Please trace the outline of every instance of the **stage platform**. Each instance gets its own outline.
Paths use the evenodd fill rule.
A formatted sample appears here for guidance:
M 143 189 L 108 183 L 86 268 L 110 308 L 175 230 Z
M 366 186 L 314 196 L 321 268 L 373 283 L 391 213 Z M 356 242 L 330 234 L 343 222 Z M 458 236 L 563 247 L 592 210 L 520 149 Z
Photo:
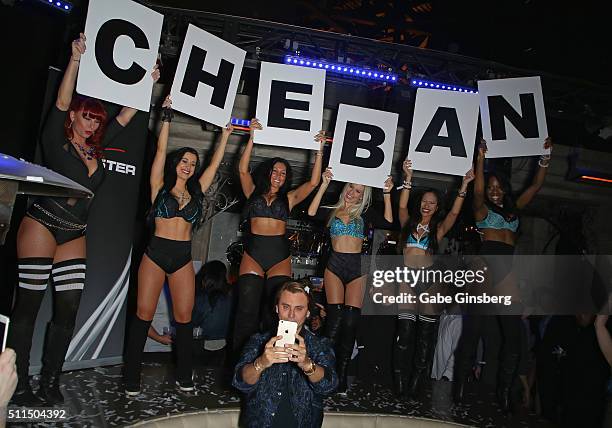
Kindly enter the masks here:
M 196 366 L 194 379 L 197 389 L 197 393 L 179 393 L 174 384 L 174 370 L 167 355 L 149 355 L 143 369 L 143 393 L 135 399 L 127 399 L 120 386 L 121 376 L 121 365 L 80 370 L 65 373 L 62 377 L 62 390 L 66 398 L 69 415 L 65 422 L 40 424 L 8 423 L 9 427 L 25 426 L 48 427 L 62 426 L 69 427 L 100 427 L 127 426 L 149 419 L 169 415 L 219 409 L 238 409 L 240 405 L 240 394 L 229 386 L 228 373 L 218 363 Z M 425 389 L 422 400 L 404 400 L 395 398 L 390 389 L 374 384 L 365 384 L 356 380 L 346 396 L 335 394 L 325 400 L 325 411 L 367 414 L 380 414 L 401 415 L 446 421 L 476 427 L 549 427 L 552 426 L 525 411 L 509 417 L 504 416 L 496 404 L 493 391 L 477 398 L 475 392 L 469 391 L 465 406 L 456 406 L 450 401 L 451 383 L 446 381 L 434 381 L 431 386 Z

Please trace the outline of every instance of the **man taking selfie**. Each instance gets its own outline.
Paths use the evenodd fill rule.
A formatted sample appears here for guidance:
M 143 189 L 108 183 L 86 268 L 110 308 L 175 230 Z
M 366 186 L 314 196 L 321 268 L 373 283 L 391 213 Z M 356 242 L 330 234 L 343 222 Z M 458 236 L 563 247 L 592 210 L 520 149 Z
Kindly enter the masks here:
M 303 326 L 310 313 L 310 296 L 299 283 L 290 281 L 280 287 L 276 296 L 275 307 L 280 320 L 297 323 L 296 343 L 289 343 L 282 346 L 276 346 L 276 342 L 284 338 L 282 334 L 274 336 L 274 332 L 258 333 L 252 336 L 244 348 L 235 370 L 233 385 L 245 394 L 245 405 L 244 422 L 247 427 L 320 427 L 323 419 L 323 397 L 329 394 L 337 387 L 338 379 L 335 370 L 335 359 L 329 339 L 316 336 Z

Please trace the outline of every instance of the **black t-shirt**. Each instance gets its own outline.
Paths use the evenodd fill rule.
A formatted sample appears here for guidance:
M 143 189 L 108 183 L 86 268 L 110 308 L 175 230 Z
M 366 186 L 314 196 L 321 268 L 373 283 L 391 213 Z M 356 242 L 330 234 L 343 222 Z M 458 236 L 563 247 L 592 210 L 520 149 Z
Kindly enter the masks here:
M 293 412 L 290 394 L 291 391 L 288 384 L 288 376 L 284 376 L 284 379 L 282 389 L 282 397 L 276 412 L 272 421 L 271 428 L 290 428 L 299 426 L 298 422 Z
M 104 179 L 105 173 L 103 163 L 98 159 L 98 168 L 91 177 L 88 176 L 89 170 L 65 135 L 64 124 L 69 111 L 61 111 L 54 104 L 47 118 L 41 137 L 41 144 L 43 149 L 45 165 L 56 172 L 72 180 L 94 192 L 99 188 Z M 111 119 L 107 125 L 102 145 L 105 147 L 118 135 L 123 128 L 116 119 Z

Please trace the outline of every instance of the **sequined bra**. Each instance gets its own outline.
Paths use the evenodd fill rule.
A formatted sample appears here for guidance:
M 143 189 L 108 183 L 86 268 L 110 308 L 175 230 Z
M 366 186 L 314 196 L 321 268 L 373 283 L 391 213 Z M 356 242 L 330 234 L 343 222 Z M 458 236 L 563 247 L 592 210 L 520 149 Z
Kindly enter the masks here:
M 330 229 L 330 235 L 332 238 L 340 236 L 349 236 L 357 238 L 364 239 L 364 223 L 363 218 L 359 217 L 352 220 L 347 224 L 337 217 L 334 217 L 329 227 Z
M 289 215 L 289 209 L 286 202 L 280 197 L 276 197 L 269 206 L 263 195 L 252 196 L 248 201 L 248 208 L 247 216 L 248 218 L 259 217 L 271 218 L 283 221 L 286 221 Z
M 166 218 L 182 217 L 184 220 L 193 224 L 199 221 L 202 214 L 201 204 L 193 198 L 188 202 L 186 206 L 179 210 L 179 203 L 175 197 L 170 194 L 167 190 L 161 190 L 156 199 L 154 213 L 155 217 Z
M 518 217 L 514 217 L 511 221 L 506 220 L 503 216 L 489 208 L 487 215 L 483 220 L 476 222 L 476 226 L 480 229 L 488 228 L 491 229 L 506 229 L 511 231 L 515 233 L 518 229 L 519 225 L 519 221 Z

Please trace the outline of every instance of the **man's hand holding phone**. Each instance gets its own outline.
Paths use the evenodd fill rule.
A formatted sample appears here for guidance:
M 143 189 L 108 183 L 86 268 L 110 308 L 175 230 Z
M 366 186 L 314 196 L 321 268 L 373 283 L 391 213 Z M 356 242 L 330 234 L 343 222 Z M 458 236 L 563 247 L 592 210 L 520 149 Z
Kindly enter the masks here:
M 298 338 L 298 344 L 285 344 L 286 351 L 288 352 L 289 357 L 289 361 L 294 362 L 303 370 L 307 369 L 310 366 L 311 362 L 307 355 L 307 351 L 306 347 L 305 342 L 302 336 L 296 335 L 297 340 Z
M 280 336 L 272 337 L 266 344 L 263 354 L 259 358 L 262 368 L 268 368 L 277 363 L 285 363 L 289 361 L 289 355 L 282 346 L 274 346 L 275 342 L 283 338 Z

